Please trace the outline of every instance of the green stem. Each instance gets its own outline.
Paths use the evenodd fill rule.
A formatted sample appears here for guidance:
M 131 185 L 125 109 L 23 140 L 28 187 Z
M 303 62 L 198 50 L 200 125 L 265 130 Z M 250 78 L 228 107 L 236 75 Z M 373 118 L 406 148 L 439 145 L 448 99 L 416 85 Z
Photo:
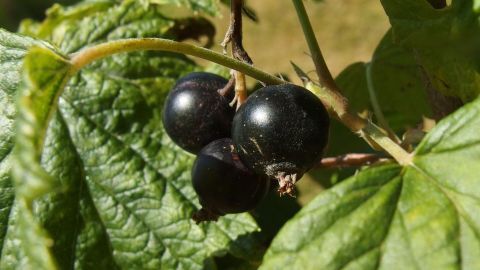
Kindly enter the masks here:
M 361 129 L 365 126 L 365 122 L 354 114 L 349 113 L 349 109 L 348 100 L 342 95 L 340 90 L 332 76 L 327 66 L 316 38 L 314 32 L 303 3 L 303 0 L 292 0 L 294 5 L 301 25 L 303 30 L 306 41 L 310 50 L 312 59 L 315 65 L 317 74 L 322 87 L 315 87 L 315 93 L 331 111 L 334 111 L 342 123 L 346 124 L 350 129 L 356 131 Z
M 319 80 L 322 85 L 332 90 L 337 91 L 339 90 L 327 66 L 322 53 L 314 32 L 307 13 L 303 4 L 303 0 L 292 0 L 294 5 L 307 43 L 311 54 L 312 59 L 314 63 Z
M 400 165 L 409 165 L 412 161 L 412 155 L 408 153 L 396 143 L 389 138 L 381 129 L 370 121 L 365 120 L 350 110 L 348 101 L 341 93 L 340 89 L 333 78 L 327 66 L 319 46 L 302 0 L 292 0 L 294 5 L 308 45 L 311 55 L 313 61 L 322 87 L 318 86 L 311 82 L 306 82 L 306 88 L 315 93 L 330 110 L 335 112 L 340 121 L 354 132 L 358 133 L 363 138 L 373 146 L 378 146 L 391 155 Z
M 360 117 L 356 114 L 348 111 L 348 108 L 336 107 L 337 103 L 335 100 L 336 95 L 332 95 L 332 92 L 327 89 L 315 84 L 311 82 L 307 82 L 305 85 L 306 88 L 320 98 L 330 111 L 333 111 L 340 121 L 354 132 L 358 134 L 374 148 L 383 150 L 395 159 L 400 165 L 410 165 L 412 162 L 412 155 L 408 153 L 384 133 L 381 128 L 375 125 L 375 124 Z
M 367 140 L 370 139 L 382 148 L 396 160 L 399 164 L 407 166 L 412 164 L 413 154 L 407 152 L 399 145 L 393 141 L 383 132 L 381 128 L 377 126 L 372 122 L 368 121 L 366 126 L 359 132 L 362 137 L 366 137 Z
M 71 60 L 74 70 L 76 71 L 96 60 L 110 56 L 117 53 L 144 50 L 154 50 L 174 52 L 194 56 L 208 60 L 241 72 L 262 82 L 268 84 L 282 84 L 286 82 L 283 80 L 253 67 L 245 63 L 207 49 L 189 44 L 174 41 L 165 39 L 153 38 L 141 38 L 139 39 L 127 39 L 112 41 L 93 46 L 71 55 Z

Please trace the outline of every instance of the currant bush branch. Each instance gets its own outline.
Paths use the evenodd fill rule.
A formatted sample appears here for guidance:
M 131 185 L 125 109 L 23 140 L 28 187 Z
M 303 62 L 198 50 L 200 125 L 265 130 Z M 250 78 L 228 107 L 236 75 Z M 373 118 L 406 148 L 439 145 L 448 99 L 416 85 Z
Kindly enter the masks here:
M 208 49 L 189 44 L 166 39 L 156 38 L 138 38 L 134 39 L 123 39 L 99 44 L 82 50 L 71 55 L 71 61 L 75 70 L 78 70 L 94 61 L 119 53 L 146 50 L 153 50 L 174 52 L 197 57 L 210 61 L 241 72 L 266 84 L 282 84 L 286 82 L 279 78 L 264 72 L 248 64 Z
M 252 65 L 253 63 L 251 59 L 246 51 L 243 46 L 242 36 L 243 30 L 242 13 L 244 2 L 243 0 L 232 0 L 230 4 L 231 5 L 230 18 L 230 24 L 226 34 L 224 40 L 221 44 L 222 45 L 224 54 L 227 52 L 227 47 L 229 43 L 231 46 L 231 50 L 233 58 L 239 60 L 248 64 Z M 244 73 L 232 69 L 232 74 L 235 80 L 235 96 L 233 100 L 231 105 L 236 103 L 236 109 L 238 110 L 240 106 L 244 103 L 247 97 L 247 91 L 245 81 L 245 77 Z
M 350 110 L 348 100 L 342 95 L 340 90 L 326 64 L 306 11 L 302 0 L 292 0 L 294 5 L 312 57 L 321 86 L 315 85 L 312 81 L 307 81 L 305 86 L 320 98 L 329 109 L 331 111 L 333 111 L 340 121 L 368 142 L 371 146 L 375 148 L 379 147 L 389 154 L 401 165 L 408 165 L 412 163 L 412 154 L 408 153 L 398 144 L 390 139 L 388 135 L 379 127 L 372 122 L 362 118 Z
M 153 38 L 142 38 L 138 39 L 127 39 L 112 41 L 87 48 L 71 55 L 71 60 L 74 72 L 95 61 L 118 53 L 145 50 L 156 50 L 174 52 L 193 56 L 208 60 L 241 72 L 262 82 L 268 84 L 282 84 L 286 82 L 279 78 L 264 72 L 248 64 L 204 48 L 188 44 L 165 39 Z M 333 111 L 340 121 L 362 137 L 383 149 L 401 164 L 405 165 L 411 163 L 412 156 L 394 142 L 375 124 L 360 117 L 356 114 L 349 111 L 348 102 L 339 92 L 326 87 L 321 87 L 310 82 L 305 86 L 321 99 L 330 111 Z

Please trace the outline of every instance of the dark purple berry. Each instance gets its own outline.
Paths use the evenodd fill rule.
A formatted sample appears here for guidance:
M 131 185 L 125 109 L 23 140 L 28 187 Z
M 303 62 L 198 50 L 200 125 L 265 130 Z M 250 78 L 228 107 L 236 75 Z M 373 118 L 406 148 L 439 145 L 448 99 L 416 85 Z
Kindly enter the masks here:
M 267 177 L 257 175 L 246 167 L 243 164 L 236 153 L 231 139 L 227 138 L 212 142 L 202 149 L 198 155 L 192 169 L 192 180 L 194 189 L 198 195 L 202 209 L 193 215 L 193 219 L 198 222 L 204 221 L 215 220 L 220 216 L 227 214 L 245 212 L 253 209 L 265 196 L 269 189 L 270 181 Z
M 164 127 L 167 133 L 174 142 L 183 149 L 192 153 L 196 153 L 206 145 L 214 140 L 230 136 L 231 128 L 231 122 L 235 112 L 233 108 L 229 106 L 229 100 L 217 92 L 227 84 L 227 80 L 217 75 L 203 72 L 195 72 L 187 75 L 179 80 L 166 98 L 163 115 L 163 121 Z
M 328 139 L 329 123 L 328 113 L 319 99 L 313 94 L 302 87 L 290 84 L 283 85 L 267 86 L 253 93 L 240 108 L 234 118 L 232 126 L 232 137 L 240 157 L 247 167 L 260 174 L 265 174 L 270 177 L 279 179 L 280 194 L 293 194 L 293 184 L 307 171 L 320 161 Z

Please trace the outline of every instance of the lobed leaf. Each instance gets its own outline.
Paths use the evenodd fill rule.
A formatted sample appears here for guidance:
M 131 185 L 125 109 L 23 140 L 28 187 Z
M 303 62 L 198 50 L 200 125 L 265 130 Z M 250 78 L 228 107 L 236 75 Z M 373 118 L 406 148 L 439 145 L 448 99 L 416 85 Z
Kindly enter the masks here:
M 477 170 L 480 157 L 480 138 L 476 129 L 480 124 L 480 98 L 442 121 L 423 141 L 415 153 L 414 162 L 411 166 L 386 165 L 367 169 L 348 179 L 320 195 L 300 212 L 296 217 L 287 223 L 274 240 L 264 259 L 261 269 L 276 269 L 287 264 L 292 269 L 475 269 L 480 267 L 480 220 L 477 214 L 480 210 L 480 193 Z

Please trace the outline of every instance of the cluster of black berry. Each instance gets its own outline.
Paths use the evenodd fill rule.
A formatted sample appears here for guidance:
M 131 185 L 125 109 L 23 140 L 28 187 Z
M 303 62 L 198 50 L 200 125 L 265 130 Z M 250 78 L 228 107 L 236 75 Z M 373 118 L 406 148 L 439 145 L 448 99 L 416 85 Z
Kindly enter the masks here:
M 234 91 L 218 91 L 226 86 L 228 80 L 216 75 L 197 71 L 180 79 L 167 97 L 163 117 L 164 127 L 173 141 L 183 149 L 197 155 L 192 171 L 193 186 L 199 197 L 202 209 L 192 216 L 196 222 L 214 220 L 225 214 L 245 212 L 253 209 L 264 197 L 269 190 L 271 179 L 278 179 L 280 194 L 291 194 L 296 181 L 320 160 L 328 138 L 329 120 L 327 112 L 318 98 L 306 89 L 292 84 L 288 84 L 264 87 L 252 94 L 236 113 L 228 102 L 233 99 Z

